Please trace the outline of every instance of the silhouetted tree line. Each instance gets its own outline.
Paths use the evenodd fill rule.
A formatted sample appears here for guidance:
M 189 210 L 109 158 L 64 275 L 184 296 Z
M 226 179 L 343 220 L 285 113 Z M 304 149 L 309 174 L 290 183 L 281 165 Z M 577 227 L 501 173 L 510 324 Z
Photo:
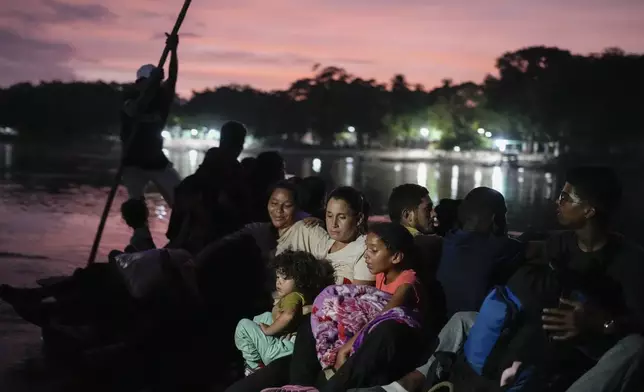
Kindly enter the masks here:
M 641 141 L 644 127 L 640 113 L 644 102 L 644 56 L 631 54 L 612 48 L 598 54 L 583 56 L 553 47 L 530 47 L 502 55 L 496 62 L 499 77 L 488 76 L 482 84 L 471 83 L 454 84 L 447 78 L 440 87 L 428 91 L 423 85 L 410 85 L 403 75 L 397 75 L 387 84 L 353 75 L 341 68 L 315 66 L 312 77 L 295 81 L 286 91 L 260 91 L 249 86 L 231 85 L 195 92 L 192 99 L 174 108 L 170 122 L 185 128 L 216 127 L 226 120 L 235 119 L 246 123 L 257 138 L 297 141 L 310 130 L 323 145 L 331 145 L 337 136 L 353 126 L 359 145 L 370 145 L 377 139 L 382 145 L 403 144 L 426 137 L 420 130 L 426 128 L 441 131 L 441 147 L 473 148 L 482 145 L 487 139 L 476 130 L 483 128 L 498 137 L 543 142 L 558 141 L 569 149 L 585 150 L 596 147 L 622 149 Z M 0 125 L 17 129 L 22 137 L 43 138 L 95 137 L 118 131 L 123 90 L 131 86 L 104 82 L 70 83 L 51 82 L 34 85 L 24 83 L 0 90 Z

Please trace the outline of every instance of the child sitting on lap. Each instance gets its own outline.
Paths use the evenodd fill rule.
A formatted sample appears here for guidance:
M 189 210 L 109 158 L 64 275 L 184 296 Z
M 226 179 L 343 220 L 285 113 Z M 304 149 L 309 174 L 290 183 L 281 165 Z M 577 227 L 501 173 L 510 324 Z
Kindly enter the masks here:
M 333 269 L 328 261 L 317 259 L 309 253 L 287 251 L 275 257 L 272 265 L 276 273 L 276 288 L 278 301 L 271 312 L 264 313 L 253 318 L 253 320 L 243 319 L 238 323 L 235 333 L 235 344 L 241 352 L 246 364 L 246 376 L 277 359 L 292 354 L 294 343 L 293 334 L 297 329 L 303 315 L 310 313 L 310 306 L 315 297 L 327 286 L 334 284 L 335 278 Z

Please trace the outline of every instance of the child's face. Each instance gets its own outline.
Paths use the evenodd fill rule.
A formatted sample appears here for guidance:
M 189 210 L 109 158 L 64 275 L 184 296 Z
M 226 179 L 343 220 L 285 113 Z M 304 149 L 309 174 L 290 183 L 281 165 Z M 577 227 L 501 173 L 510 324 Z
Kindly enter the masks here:
M 372 274 L 385 273 L 391 270 L 394 266 L 400 262 L 400 258 L 399 254 L 390 251 L 380 237 L 373 233 L 368 233 L 366 240 L 366 251 L 365 256 L 367 267 Z
M 276 290 L 280 298 L 281 298 L 293 292 L 295 288 L 295 283 L 293 279 L 287 279 L 282 275 L 278 273 L 276 280 Z

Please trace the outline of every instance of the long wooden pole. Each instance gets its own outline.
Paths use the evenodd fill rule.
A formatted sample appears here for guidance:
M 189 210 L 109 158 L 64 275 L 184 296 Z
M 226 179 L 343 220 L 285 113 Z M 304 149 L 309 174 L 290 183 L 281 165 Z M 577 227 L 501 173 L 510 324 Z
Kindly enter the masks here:
M 106 222 L 124 171 L 123 161 L 121 160 L 113 181 L 99 224 L 87 263 L 89 265 L 95 262 L 96 257 Z M 177 35 L 184 20 L 192 0 L 185 0 L 185 1 L 172 30 L 171 35 Z M 122 154 L 127 154 L 131 146 L 138 128 L 135 127 L 123 148 Z M 158 63 L 158 68 L 163 68 L 171 49 L 166 45 Z

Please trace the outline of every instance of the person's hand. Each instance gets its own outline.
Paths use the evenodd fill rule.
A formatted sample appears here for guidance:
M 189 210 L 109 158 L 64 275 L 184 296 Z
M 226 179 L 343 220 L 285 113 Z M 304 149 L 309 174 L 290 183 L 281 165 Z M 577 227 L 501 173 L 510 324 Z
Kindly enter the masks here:
M 334 366 L 334 370 L 338 370 L 342 367 L 349 357 L 351 352 L 351 345 L 345 344 L 339 350 L 337 354 L 336 359 Z
M 295 333 L 289 333 L 287 334 L 282 336 L 281 339 L 282 340 L 290 341 L 295 335 Z
M 517 361 L 514 361 L 511 367 L 507 368 L 502 374 L 500 382 L 500 386 L 503 387 L 512 383 L 515 379 L 518 371 L 522 363 Z
M 262 331 L 265 335 L 267 335 L 267 331 L 269 327 L 270 326 L 264 323 L 259 323 L 259 325 Z
M 166 44 L 169 49 L 169 50 L 173 51 L 177 49 L 179 42 L 179 38 L 177 34 L 171 34 L 165 33 L 166 37 Z
M 313 217 L 306 217 L 308 218 L 304 218 L 303 221 L 306 227 L 312 227 L 319 226 L 323 226 L 323 221 L 317 218 Z
M 544 309 L 542 317 L 543 325 L 543 329 L 551 334 L 553 340 L 569 340 L 585 332 L 602 332 L 604 322 L 607 318 L 605 312 L 586 304 L 561 298 L 560 303 L 568 308 Z

